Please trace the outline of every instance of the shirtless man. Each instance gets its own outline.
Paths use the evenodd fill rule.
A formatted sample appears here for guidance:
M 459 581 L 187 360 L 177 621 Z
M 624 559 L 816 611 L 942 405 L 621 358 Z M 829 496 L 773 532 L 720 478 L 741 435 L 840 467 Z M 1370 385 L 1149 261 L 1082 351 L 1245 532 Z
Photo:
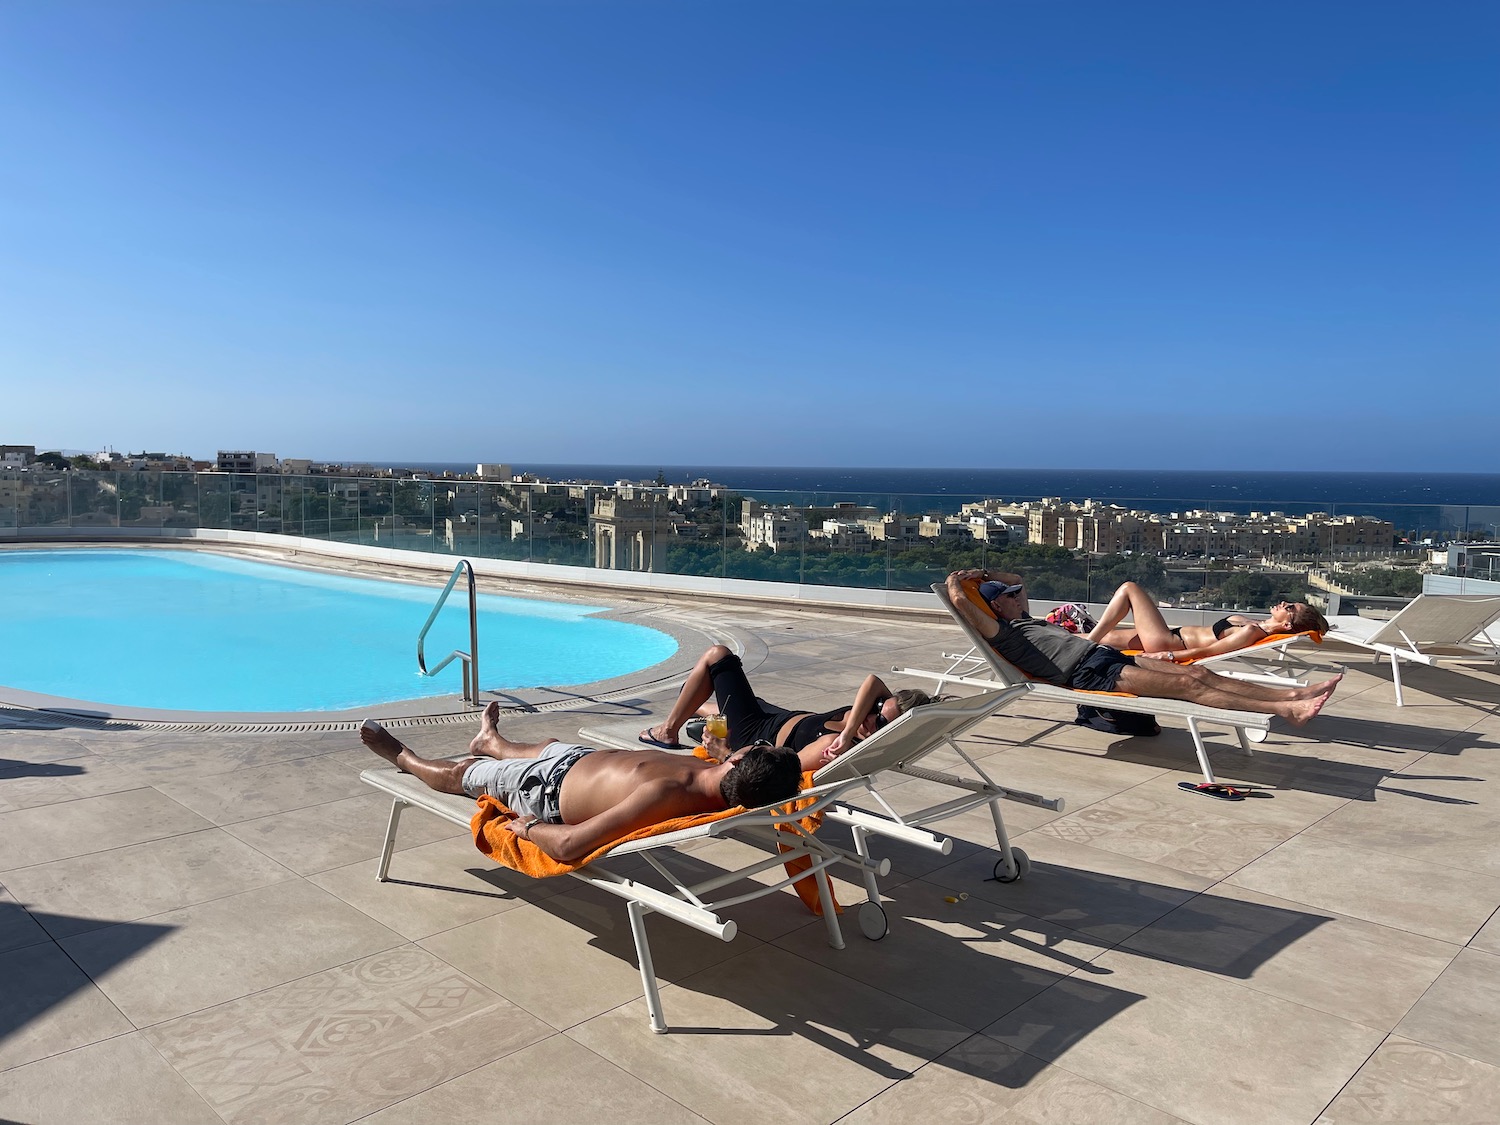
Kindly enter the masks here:
M 503 827 L 532 842 L 560 863 L 576 863 L 604 844 L 644 827 L 673 818 L 741 806 L 752 807 L 793 799 L 800 786 L 802 767 L 794 751 L 758 746 L 738 751 L 721 764 L 658 750 L 600 750 L 550 739 L 526 745 L 505 739 L 496 728 L 499 705 L 493 701 L 485 708 L 479 733 L 469 744 L 469 757 L 459 761 L 421 759 L 374 720 L 366 720 L 360 729 L 361 741 L 376 754 L 440 792 L 473 796 L 490 793 L 518 815 Z
M 1119 691 L 1139 696 L 1184 700 L 1218 708 L 1276 715 L 1299 727 L 1318 714 L 1342 679 L 1342 675 L 1300 689 L 1266 686 L 1222 676 L 1200 667 L 1157 660 L 1143 662 L 1047 622 L 1030 617 L 1022 579 L 1016 574 L 965 569 L 948 575 L 947 592 L 952 604 L 997 653 L 1030 677 L 1062 687 L 1101 692 Z M 969 599 L 961 584 L 966 580 L 980 580 L 979 592 L 996 616 L 989 616 Z

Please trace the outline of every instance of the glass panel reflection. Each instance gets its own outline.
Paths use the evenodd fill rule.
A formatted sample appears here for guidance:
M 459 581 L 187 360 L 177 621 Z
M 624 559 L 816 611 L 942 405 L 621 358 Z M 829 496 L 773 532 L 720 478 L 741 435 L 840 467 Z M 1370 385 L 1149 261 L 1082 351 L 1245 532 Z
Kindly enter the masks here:
M 310 474 L 71 470 L 36 466 L 0 471 L 0 528 L 218 528 L 285 534 L 438 554 L 805 585 L 923 591 L 954 568 L 977 567 L 1015 571 L 1025 577 L 1036 609 L 1067 601 L 1104 602 L 1123 581 L 1137 581 L 1165 606 L 1262 610 L 1279 599 L 1319 601 L 1334 595 L 1407 598 L 1422 588 L 1424 574 L 1456 580 L 1500 581 L 1500 507 L 1463 505 L 1281 504 L 1120 497 L 1073 501 L 1035 497 L 756 491 L 753 495 L 701 482 L 677 485 L 493 481 Z

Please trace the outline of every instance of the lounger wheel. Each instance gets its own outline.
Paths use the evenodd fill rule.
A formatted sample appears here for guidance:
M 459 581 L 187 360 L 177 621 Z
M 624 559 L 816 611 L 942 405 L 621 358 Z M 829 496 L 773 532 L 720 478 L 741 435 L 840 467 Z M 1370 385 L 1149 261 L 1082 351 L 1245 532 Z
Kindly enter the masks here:
M 1257 728 L 1249 728 L 1244 731 L 1246 737 L 1250 742 L 1257 743 L 1265 742 L 1269 736 L 1269 731 Z
M 994 869 L 993 878 L 1002 883 L 1009 883 L 1017 881 L 1025 877 L 1030 871 L 1030 866 L 1029 856 L 1022 848 L 1012 848 L 1012 854 L 1015 865 L 1015 874 L 1008 873 L 1004 858 L 997 861 Z
M 861 931 L 868 940 L 878 941 L 889 933 L 888 919 L 883 907 L 872 901 L 867 901 L 858 906 L 857 919 Z

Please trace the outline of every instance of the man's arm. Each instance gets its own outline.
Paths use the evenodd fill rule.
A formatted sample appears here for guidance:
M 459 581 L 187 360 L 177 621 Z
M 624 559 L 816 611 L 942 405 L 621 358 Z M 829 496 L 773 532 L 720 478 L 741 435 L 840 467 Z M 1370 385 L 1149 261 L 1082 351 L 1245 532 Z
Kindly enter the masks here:
M 1247 623 L 1231 630 L 1208 644 L 1177 651 L 1170 655 L 1176 660 L 1184 661 L 1193 660 L 1200 660 L 1207 657 L 1240 650 L 1252 645 L 1268 635 L 1265 631 L 1252 623 Z
M 600 847 L 641 828 L 667 820 L 686 812 L 673 797 L 681 793 L 680 785 L 671 779 L 655 779 L 640 786 L 618 804 L 577 825 L 521 821 L 519 817 L 506 822 L 505 827 L 534 843 L 549 856 L 561 863 L 575 864 Z
M 987 640 L 993 640 L 999 633 L 999 622 L 972 602 L 961 585 L 965 580 L 978 579 L 986 572 L 978 570 L 964 570 L 951 573 L 946 579 L 946 588 L 950 602 L 978 634 Z M 1012 584 L 1019 581 L 1019 576 L 991 572 L 991 578 L 986 580 L 1003 581 Z
M 833 733 L 829 733 L 814 740 L 798 752 L 800 766 L 803 772 L 815 772 L 823 765 L 832 760 L 835 754 L 828 752 L 837 735 Z

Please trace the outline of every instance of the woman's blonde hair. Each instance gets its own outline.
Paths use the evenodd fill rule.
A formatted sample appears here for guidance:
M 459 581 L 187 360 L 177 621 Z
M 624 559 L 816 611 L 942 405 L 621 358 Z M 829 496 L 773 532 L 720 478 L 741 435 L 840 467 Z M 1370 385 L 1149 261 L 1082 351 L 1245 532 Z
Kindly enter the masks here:
M 946 697 L 938 696 L 934 697 L 918 689 L 903 689 L 897 691 L 890 697 L 896 701 L 898 709 L 898 716 L 905 713 L 915 707 L 923 706 L 940 701 Z

